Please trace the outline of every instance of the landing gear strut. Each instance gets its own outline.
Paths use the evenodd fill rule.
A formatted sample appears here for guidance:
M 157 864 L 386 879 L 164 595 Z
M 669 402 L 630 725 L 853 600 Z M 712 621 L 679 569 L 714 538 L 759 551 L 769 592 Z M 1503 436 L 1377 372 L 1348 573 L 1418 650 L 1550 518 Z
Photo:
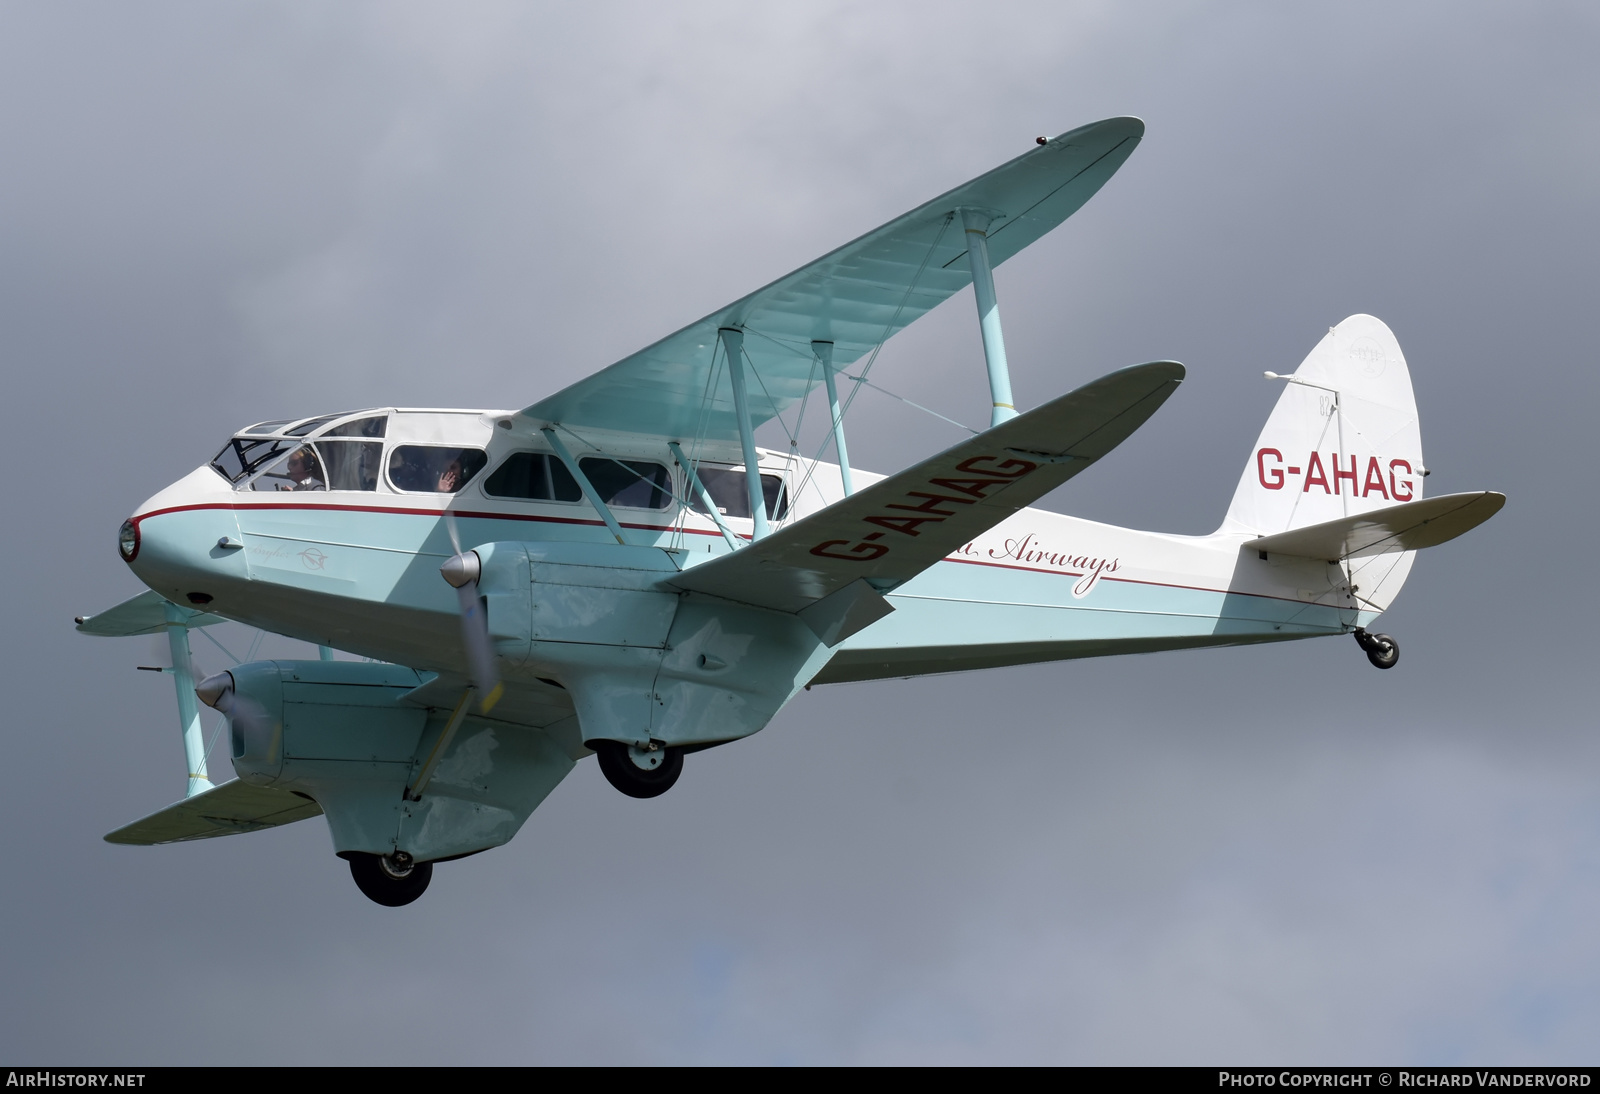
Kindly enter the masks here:
M 346 853 L 353 879 L 364 895 L 378 904 L 389 907 L 400 907 L 415 901 L 428 888 L 434 865 L 430 862 L 416 864 L 405 851 L 383 856 L 365 853 Z
M 1353 632 L 1353 636 L 1366 654 L 1371 664 L 1380 669 L 1391 669 L 1398 662 L 1399 650 L 1397 642 L 1387 634 L 1371 633 L 1359 628 Z
M 652 798 L 665 792 L 675 784 L 683 768 L 683 753 L 680 748 L 667 746 L 643 749 L 620 742 L 601 739 L 586 742 L 586 746 L 595 752 L 602 772 L 611 785 L 626 795 L 637 798 Z

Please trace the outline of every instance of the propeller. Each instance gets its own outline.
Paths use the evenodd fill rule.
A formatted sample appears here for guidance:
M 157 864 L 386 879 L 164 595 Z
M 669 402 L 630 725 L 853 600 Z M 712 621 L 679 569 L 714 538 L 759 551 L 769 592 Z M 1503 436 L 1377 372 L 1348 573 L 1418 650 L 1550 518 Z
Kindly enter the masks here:
M 453 515 L 446 512 L 445 521 L 455 553 L 439 568 L 444 580 L 457 591 L 460 608 L 463 640 L 468 656 L 472 683 L 481 696 L 480 709 L 485 713 L 489 712 L 502 696 L 504 688 L 495 669 L 495 661 L 487 627 L 487 622 L 478 586 L 481 570 L 481 560 L 475 551 L 463 551 Z

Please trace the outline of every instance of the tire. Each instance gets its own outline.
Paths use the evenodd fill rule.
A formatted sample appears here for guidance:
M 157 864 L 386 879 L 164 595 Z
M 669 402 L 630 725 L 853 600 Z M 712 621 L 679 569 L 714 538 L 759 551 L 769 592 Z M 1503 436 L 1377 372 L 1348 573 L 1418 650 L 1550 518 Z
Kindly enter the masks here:
M 641 799 L 652 798 L 663 794 L 675 784 L 683 768 L 683 751 L 675 747 L 666 747 L 661 764 L 653 770 L 640 769 L 629 757 L 629 746 L 623 743 L 609 740 L 596 740 L 585 743 L 596 755 L 601 771 L 612 786 L 628 796 Z
M 1370 634 L 1367 641 L 1363 645 L 1370 663 L 1380 669 L 1390 669 L 1396 665 L 1399 655 L 1398 643 L 1391 637 L 1385 634 Z
M 388 907 L 401 907 L 418 899 L 429 886 L 434 865 L 430 862 L 413 865 L 403 874 L 397 874 L 382 857 L 374 854 L 356 853 L 348 856 L 352 877 L 363 894 L 376 903 Z

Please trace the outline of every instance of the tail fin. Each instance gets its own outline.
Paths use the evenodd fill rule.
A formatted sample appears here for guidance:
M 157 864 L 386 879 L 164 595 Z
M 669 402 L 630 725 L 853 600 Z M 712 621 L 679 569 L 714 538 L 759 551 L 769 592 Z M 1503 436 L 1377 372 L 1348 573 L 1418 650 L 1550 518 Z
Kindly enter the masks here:
M 1382 321 L 1367 315 L 1354 315 L 1329 330 L 1288 381 L 1252 452 L 1220 531 L 1268 536 L 1422 498 L 1424 469 L 1417 413 L 1408 368 L 1394 335 Z

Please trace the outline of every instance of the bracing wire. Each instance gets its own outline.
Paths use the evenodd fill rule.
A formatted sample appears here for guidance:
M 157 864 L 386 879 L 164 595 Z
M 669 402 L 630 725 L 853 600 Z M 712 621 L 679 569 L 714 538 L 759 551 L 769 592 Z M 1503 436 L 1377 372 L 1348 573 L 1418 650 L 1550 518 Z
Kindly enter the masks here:
M 747 349 L 742 349 L 743 357 L 749 365 L 750 370 L 757 380 L 774 413 L 774 417 L 780 424 L 790 441 L 791 447 L 795 446 L 797 442 L 797 432 L 790 431 L 776 403 L 772 398 L 761 375 Z
M 755 329 L 747 327 L 743 329 L 747 335 L 753 335 L 771 343 L 786 352 L 809 357 L 810 366 L 794 431 L 790 432 L 780 414 L 779 419 L 789 439 L 788 461 L 791 467 L 804 461 L 799 449 L 803 426 L 819 362 L 814 349 L 808 345 L 804 351 L 787 342 Z M 776 411 L 776 405 L 757 371 L 758 381 Z M 756 369 L 747 349 L 746 358 L 751 360 L 752 372 Z
M 202 764 L 208 767 L 210 758 L 219 737 L 227 722 L 227 715 L 222 715 L 218 720 L 202 758 Z M 207 779 L 215 784 L 215 780 L 211 780 L 208 773 Z
M 955 211 L 946 214 L 939 230 L 925 255 L 894 314 L 884 330 L 861 372 L 862 379 L 852 391 L 841 410 L 840 414 L 841 420 L 849 408 L 866 377 L 872 368 L 881 349 L 893 332 L 904 309 L 955 216 Z
M 808 384 L 794 432 L 790 431 L 776 403 L 772 398 L 747 349 L 743 353 L 751 371 L 756 377 L 776 417 L 788 438 L 788 458 L 792 460 L 797 458 L 798 454 L 800 420 L 804 415 L 805 404 L 809 401 L 810 391 L 808 374 Z M 811 374 L 815 373 L 815 357 L 813 353 L 813 363 Z
M 819 362 L 816 353 L 812 350 L 811 357 L 811 364 L 807 379 L 794 433 L 791 438 L 791 456 L 798 458 L 798 447 L 804 420 L 810 397 L 813 392 L 813 382 Z
M 620 458 L 605 453 L 595 444 L 564 424 L 554 422 L 554 427 L 570 435 L 585 447 L 595 451 L 596 455 L 616 464 L 624 470 L 657 491 L 666 494 L 681 506 L 688 506 L 690 503 L 679 495 L 675 490 L 669 488 L 665 489 L 653 480 L 636 471 Z
M 884 344 L 896 329 L 899 319 L 949 228 L 956 214 L 952 211 L 946 214 L 940 227 L 917 269 L 892 317 L 886 325 L 860 373 L 853 388 L 840 407 L 839 418 L 842 422 L 860 391 Z M 824 436 L 807 468 L 805 476 L 793 496 L 799 498 L 814 474 L 819 460 L 831 439 L 831 434 Z
M 718 350 L 721 345 L 720 337 L 713 342 L 711 366 L 708 370 L 705 389 L 703 393 L 695 430 L 690 444 L 688 458 L 696 476 L 701 462 L 700 452 L 709 428 L 709 412 L 717 379 L 720 374 L 718 363 Z M 688 511 L 687 507 L 680 507 L 678 521 L 679 534 L 681 538 Z
M 200 631 L 200 634 L 207 639 L 227 656 L 232 661 L 235 666 L 243 663 L 240 658 L 233 654 L 214 637 L 209 632 L 206 628 L 193 628 Z
M 966 431 L 975 436 L 979 435 L 980 431 L 972 428 L 927 407 L 901 396 L 867 380 L 865 376 L 847 376 L 846 377 L 916 409 L 920 410 Z

